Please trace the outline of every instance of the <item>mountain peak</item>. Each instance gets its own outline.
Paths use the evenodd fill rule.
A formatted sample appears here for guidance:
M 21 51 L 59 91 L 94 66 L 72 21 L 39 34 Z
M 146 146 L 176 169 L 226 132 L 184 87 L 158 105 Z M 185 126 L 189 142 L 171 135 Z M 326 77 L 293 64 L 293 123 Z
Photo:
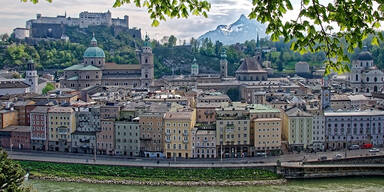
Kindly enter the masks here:
M 208 32 L 204 34 L 198 38 L 200 40 L 208 38 L 213 42 L 219 41 L 226 45 L 234 44 L 238 43 L 242 43 L 248 40 L 256 39 L 256 33 L 262 38 L 266 36 L 265 32 L 266 30 L 266 26 L 260 23 L 255 20 L 251 20 L 247 18 L 243 13 L 234 23 L 227 25 L 218 25 L 216 29 Z

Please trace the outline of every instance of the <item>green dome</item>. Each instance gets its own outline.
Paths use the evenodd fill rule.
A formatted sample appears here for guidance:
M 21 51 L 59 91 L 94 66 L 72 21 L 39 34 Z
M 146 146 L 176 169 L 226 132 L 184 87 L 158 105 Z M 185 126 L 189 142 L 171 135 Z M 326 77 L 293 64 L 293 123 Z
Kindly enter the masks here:
M 88 58 L 105 58 L 105 54 L 103 50 L 101 48 L 97 47 L 89 47 L 89 49 L 88 47 L 84 53 L 83 57 Z

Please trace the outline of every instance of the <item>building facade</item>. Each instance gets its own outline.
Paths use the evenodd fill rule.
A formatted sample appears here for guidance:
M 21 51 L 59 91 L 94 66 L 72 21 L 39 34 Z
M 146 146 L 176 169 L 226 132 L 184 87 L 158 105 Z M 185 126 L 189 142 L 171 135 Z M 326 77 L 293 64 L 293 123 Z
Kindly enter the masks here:
M 50 151 L 71 152 L 71 135 L 76 129 L 76 120 L 75 113 L 73 109 L 69 107 L 59 107 L 55 106 L 49 108 L 48 113 L 48 127 L 49 131 L 48 144 L 48 150 Z
M 249 113 L 246 108 L 246 105 L 241 104 L 235 102 L 226 107 L 222 107 L 216 110 L 216 139 L 217 157 L 227 157 L 232 158 L 236 157 L 249 156 L 251 142 L 250 135 L 250 126 Z
M 140 140 L 140 150 L 145 157 L 150 157 L 155 158 L 164 157 L 164 113 L 160 112 L 149 112 L 140 115 L 139 123 L 140 125 L 140 135 L 141 133 Z
M 190 111 L 166 112 L 164 119 L 164 126 L 165 144 L 164 148 L 165 152 L 167 158 L 189 158 L 193 157 L 192 148 L 192 130 L 195 125 L 196 121 L 196 113 L 195 109 Z
M 349 146 L 354 145 L 372 144 L 375 146 L 383 146 L 384 130 L 384 122 L 383 124 L 384 116 L 384 111 L 367 110 L 369 111 L 352 111 L 324 112 L 325 120 L 325 147 L 328 149 L 344 149 Z
M 140 155 L 140 129 L 139 118 L 135 118 L 131 121 L 116 121 L 114 125 L 115 127 L 115 138 L 116 142 L 115 153 L 117 155 L 121 155 L 133 157 L 136 157 Z
M 48 137 L 49 133 L 48 118 L 48 113 L 49 107 L 47 106 L 37 106 L 31 111 L 30 116 L 30 120 L 31 140 L 31 146 L 32 150 L 40 150 L 44 151 L 48 150 Z
M 193 158 L 216 158 L 216 153 L 217 155 L 216 148 L 216 131 L 213 129 L 205 129 L 207 130 L 194 128 L 192 132 L 192 139 L 193 141 L 192 146 Z

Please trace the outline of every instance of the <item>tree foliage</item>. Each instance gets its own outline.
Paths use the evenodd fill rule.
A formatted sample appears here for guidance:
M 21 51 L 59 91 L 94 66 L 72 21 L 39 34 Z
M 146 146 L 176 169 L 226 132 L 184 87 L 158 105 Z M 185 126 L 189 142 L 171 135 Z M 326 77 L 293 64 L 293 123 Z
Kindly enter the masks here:
M 42 92 L 44 95 L 48 93 L 50 91 L 55 89 L 55 86 L 51 83 L 47 83 L 47 85 L 43 88 Z
M 14 162 L 13 160 L 9 159 L 7 153 L 2 149 L 0 149 L 0 191 L 19 192 L 30 191 L 30 189 L 26 187 L 23 187 L 22 184 L 24 178 L 25 172 L 18 163 Z
M 378 39 L 383 40 L 383 35 L 376 30 L 380 27 L 380 22 L 384 20 L 384 2 L 377 0 L 337 0 L 332 3 L 325 4 L 317 0 L 300 0 L 300 9 L 297 17 L 287 21 L 283 21 L 283 17 L 286 16 L 287 12 L 293 10 L 291 0 L 263 1 L 265 0 L 252 0 L 254 7 L 248 17 L 255 19 L 263 23 L 268 23 L 267 33 L 271 34 L 271 39 L 277 41 L 280 37 L 284 37 L 285 42 L 293 41 L 290 48 L 303 54 L 310 52 L 325 52 L 327 60 L 325 60 L 326 68 L 326 75 L 333 71 L 340 73 L 349 71 L 348 63 L 350 62 L 347 52 L 353 52 L 356 47 L 362 48 L 364 40 L 372 33 L 373 37 L 371 43 L 378 46 Z M 340 41 L 345 40 L 345 45 Z

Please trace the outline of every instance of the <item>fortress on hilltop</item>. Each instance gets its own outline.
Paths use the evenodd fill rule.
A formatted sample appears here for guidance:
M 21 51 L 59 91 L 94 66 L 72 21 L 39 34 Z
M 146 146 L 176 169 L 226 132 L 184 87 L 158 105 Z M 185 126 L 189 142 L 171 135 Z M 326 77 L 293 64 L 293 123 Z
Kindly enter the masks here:
M 14 31 L 16 39 L 35 38 L 41 38 L 60 39 L 67 40 L 68 38 L 65 33 L 66 27 L 77 27 L 81 29 L 87 28 L 91 26 L 103 26 L 112 27 L 115 35 L 121 32 L 129 33 L 133 38 L 141 38 L 141 30 L 136 28 L 130 28 L 129 23 L 129 16 L 125 14 L 124 18 L 112 18 L 111 12 L 109 11 L 102 13 L 84 11 L 80 13 L 78 18 L 72 18 L 67 16 L 66 14 L 53 17 L 42 16 L 42 14 L 37 14 L 35 19 L 31 19 L 26 22 L 26 28 L 15 28 Z

